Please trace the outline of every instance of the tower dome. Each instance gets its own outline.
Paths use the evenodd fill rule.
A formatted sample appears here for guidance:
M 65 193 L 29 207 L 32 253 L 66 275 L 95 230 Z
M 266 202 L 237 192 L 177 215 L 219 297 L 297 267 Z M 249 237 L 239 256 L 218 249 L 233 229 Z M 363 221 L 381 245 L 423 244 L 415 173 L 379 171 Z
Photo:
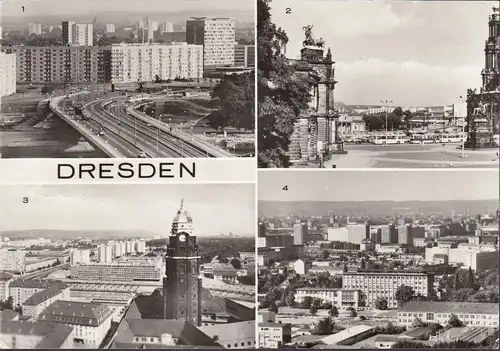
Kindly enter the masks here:
M 176 235 L 177 233 L 184 232 L 190 234 L 192 233 L 193 229 L 193 222 L 191 217 L 188 212 L 184 209 L 183 204 L 184 200 L 182 200 L 181 205 L 174 218 L 172 224 L 172 228 L 171 233 L 172 235 Z

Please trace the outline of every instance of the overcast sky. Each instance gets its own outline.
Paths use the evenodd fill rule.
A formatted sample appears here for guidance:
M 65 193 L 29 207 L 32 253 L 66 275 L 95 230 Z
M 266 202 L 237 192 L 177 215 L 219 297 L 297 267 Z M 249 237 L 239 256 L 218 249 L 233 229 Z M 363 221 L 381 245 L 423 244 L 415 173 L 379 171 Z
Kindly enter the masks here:
M 383 201 L 387 200 L 404 201 L 484 200 L 498 199 L 499 189 L 499 174 L 496 170 L 424 171 L 407 170 L 389 171 L 330 171 L 309 170 L 303 171 L 293 170 L 291 171 L 260 171 L 258 187 L 259 200 L 276 201 Z M 282 190 L 286 185 L 288 190 Z
M 86 13 L 113 12 L 117 11 L 124 12 L 129 12 L 131 17 L 135 17 L 137 13 L 145 13 L 149 12 L 152 16 L 159 13 L 172 13 L 188 11 L 192 11 L 194 16 L 203 16 L 203 12 L 209 11 L 212 13 L 217 10 L 226 11 L 234 11 L 239 13 L 247 11 L 253 17 L 256 0 L 155 0 L 85 0 L 81 1 L 69 0 L 0 0 L 3 14 L 10 17 L 25 16 L 70 15 L 81 16 Z M 22 6 L 25 6 L 25 12 L 22 11 Z
M 195 236 L 201 236 L 227 234 L 231 232 L 237 235 L 255 235 L 255 205 L 254 184 L 199 184 L 195 185 L 184 184 L 180 185 L 67 185 L 45 186 L 0 186 L 0 230 L 52 229 L 69 230 L 135 230 L 148 231 L 168 237 L 172 221 L 184 197 L 184 207 L 193 218 Z M 29 197 L 29 204 L 22 203 L 23 197 Z
M 332 51 L 333 59 L 337 62 L 336 77 L 338 81 L 335 92 L 336 100 L 351 104 L 380 104 L 380 100 L 393 100 L 395 105 L 413 106 L 450 104 L 454 102 L 457 96 L 465 94 L 467 88 L 479 88 L 481 83 L 481 70 L 484 66 L 484 43 L 488 35 L 488 17 L 497 1 L 398 1 L 376 0 L 372 1 L 340 0 L 273 0 L 271 4 L 272 21 L 286 31 L 290 40 L 287 46 L 287 57 L 298 58 L 304 37 L 302 28 L 306 25 L 314 25 L 313 34 L 316 39 L 323 38 Z M 286 8 L 291 8 L 291 14 L 286 14 Z

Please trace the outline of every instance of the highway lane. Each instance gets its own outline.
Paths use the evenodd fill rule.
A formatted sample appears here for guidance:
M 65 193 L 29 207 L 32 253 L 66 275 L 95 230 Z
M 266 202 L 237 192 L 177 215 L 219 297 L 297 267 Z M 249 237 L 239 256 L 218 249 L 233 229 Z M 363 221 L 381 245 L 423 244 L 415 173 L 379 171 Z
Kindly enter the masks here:
M 177 138 L 151 125 L 139 119 L 129 115 L 126 110 L 126 105 L 117 103 L 115 104 L 111 104 L 106 107 L 114 118 L 120 120 L 123 126 L 125 124 L 133 130 L 135 129 L 138 135 L 140 134 L 148 138 L 156 145 L 157 139 L 159 147 L 170 151 L 171 157 L 207 157 L 206 151 L 199 149 L 184 139 Z

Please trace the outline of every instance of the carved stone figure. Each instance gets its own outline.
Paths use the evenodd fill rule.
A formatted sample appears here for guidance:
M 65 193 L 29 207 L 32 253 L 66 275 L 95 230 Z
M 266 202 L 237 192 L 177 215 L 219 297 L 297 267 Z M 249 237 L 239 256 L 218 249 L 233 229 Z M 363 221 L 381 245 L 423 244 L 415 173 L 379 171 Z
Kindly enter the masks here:
M 303 28 L 305 35 L 305 39 L 303 42 L 303 46 L 314 46 L 315 44 L 315 42 L 312 34 L 312 30 L 313 26 L 311 25 L 307 25 L 309 26 L 304 26 Z

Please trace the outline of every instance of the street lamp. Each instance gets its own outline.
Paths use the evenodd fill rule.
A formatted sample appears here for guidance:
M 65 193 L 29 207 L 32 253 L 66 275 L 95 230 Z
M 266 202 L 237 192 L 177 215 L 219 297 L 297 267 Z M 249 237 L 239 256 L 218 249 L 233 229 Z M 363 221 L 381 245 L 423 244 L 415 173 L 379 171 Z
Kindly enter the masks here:
M 388 104 L 394 103 L 392 102 L 394 101 L 386 100 L 381 100 L 381 101 L 385 106 L 385 122 L 386 136 L 387 138 L 388 130 L 388 109 L 387 111 Z
M 463 117 L 462 124 L 462 158 L 466 157 L 465 156 L 464 152 L 465 136 L 465 131 L 466 117 Z M 459 98 L 466 103 L 466 101 L 462 96 L 458 96 L 458 98 Z

